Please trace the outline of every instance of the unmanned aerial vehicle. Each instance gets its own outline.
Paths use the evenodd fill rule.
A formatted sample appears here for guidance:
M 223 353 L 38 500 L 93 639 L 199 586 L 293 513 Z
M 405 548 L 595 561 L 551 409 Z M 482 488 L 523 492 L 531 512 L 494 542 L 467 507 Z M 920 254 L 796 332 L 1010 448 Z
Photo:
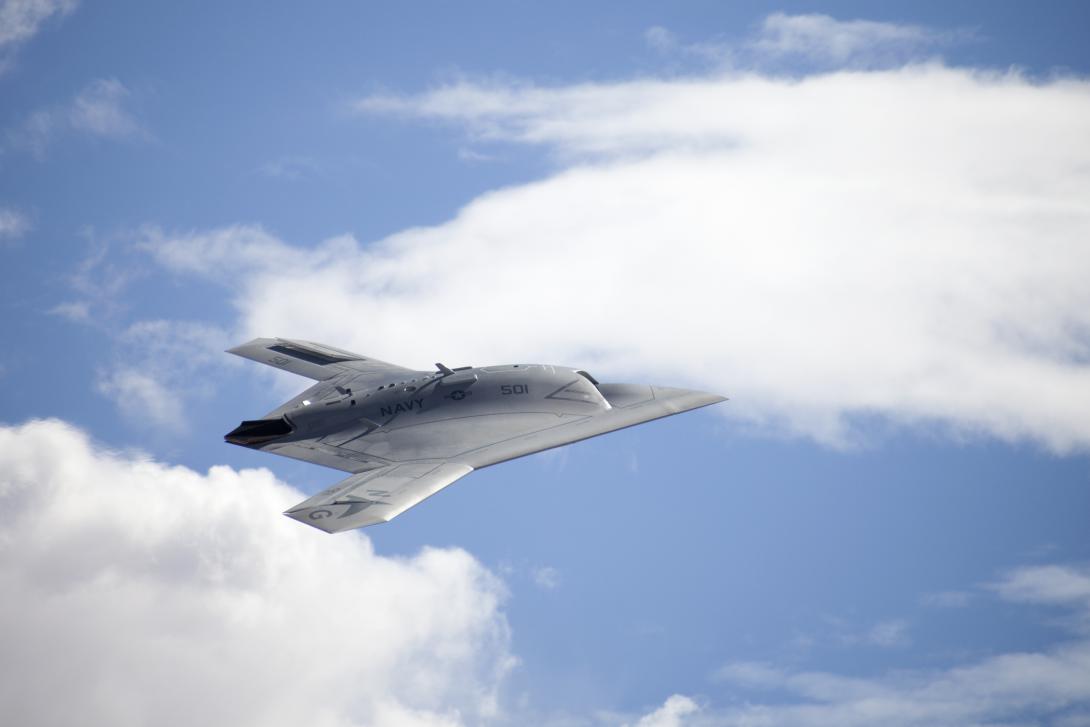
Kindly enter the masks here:
M 316 384 L 259 419 L 245 421 L 225 436 L 227 442 L 346 471 L 350 476 L 288 510 L 285 515 L 330 533 L 387 522 L 473 470 L 725 400 L 722 396 L 696 391 L 636 384 L 602 384 L 585 371 L 552 365 L 524 364 L 450 368 L 440 363 L 435 371 L 413 370 L 324 345 L 301 340 L 258 338 L 228 352 L 315 380 Z

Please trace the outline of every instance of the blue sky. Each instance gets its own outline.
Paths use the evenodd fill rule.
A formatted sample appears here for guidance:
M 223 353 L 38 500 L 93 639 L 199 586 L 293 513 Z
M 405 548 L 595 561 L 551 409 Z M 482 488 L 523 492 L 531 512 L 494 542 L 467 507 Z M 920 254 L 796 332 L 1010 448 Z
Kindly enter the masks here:
M 323 5 L 224 3 L 214 8 L 9 0 L 0 5 L 0 301 L 5 347 L 0 353 L 0 496 L 9 515 L 0 535 L 1 629 L 7 644 L 0 694 L 20 723 L 206 723 L 666 725 L 1090 724 L 1090 472 L 1090 290 L 1090 99 L 1087 7 L 1076 3 L 730 3 Z M 283 507 L 339 479 L 339 473 L 223 444 L 223 432 L 272 408 L 306 385 L 221 353 L 253 335 L 305 337 L 416 367 L 534 361 L 580 366 L 604 380 L 650 381 L 723 392 L 731 402 L 475 473 L 391 524 L 331 538 L 279 516 Z M 43 697 L 58 678 L 77 686 L 63 705 Z

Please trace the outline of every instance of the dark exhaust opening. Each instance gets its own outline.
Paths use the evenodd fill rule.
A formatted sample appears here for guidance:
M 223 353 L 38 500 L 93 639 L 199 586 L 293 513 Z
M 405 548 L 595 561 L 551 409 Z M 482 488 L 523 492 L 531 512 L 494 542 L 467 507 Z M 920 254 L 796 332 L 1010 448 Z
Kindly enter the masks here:
M 253 447 L 274 440 L 291 433 L 292 428 L 284 418 L 244 421 L 237 427 L 225 436 L 225 441 L 236 444 Z

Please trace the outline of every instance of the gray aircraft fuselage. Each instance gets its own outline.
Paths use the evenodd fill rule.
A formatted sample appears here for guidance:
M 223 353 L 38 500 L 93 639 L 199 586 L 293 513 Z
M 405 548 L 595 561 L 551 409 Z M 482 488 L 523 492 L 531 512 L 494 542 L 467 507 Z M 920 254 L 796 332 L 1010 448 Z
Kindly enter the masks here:
M 478 442 L 483 445 L 581 418 L 612 408 L 609 403 L 586 375 L 570 368 L 531 364 L 518 364 L 464 369 L 445 375 L 421 371 L 378 386 L 359 387 L 350 374 L 330 381 L 334 392 L 320 400 L 305 399 L 281 414 L 294 431 L 277 441 L 286 442 L 336 436 L 338 446 L 349 440 L 353 450 L 383 458 L 395 445 L 400 457 L 444 457 L 463 452 Z M 473 426 L 451 430 L 444 425 L 455 419 L 464 419 Z

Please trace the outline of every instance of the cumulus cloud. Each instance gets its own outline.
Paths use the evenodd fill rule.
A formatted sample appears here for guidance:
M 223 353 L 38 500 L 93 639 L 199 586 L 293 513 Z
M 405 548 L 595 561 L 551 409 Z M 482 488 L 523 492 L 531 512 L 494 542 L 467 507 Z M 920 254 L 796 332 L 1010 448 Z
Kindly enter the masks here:
M 675 694 L 669 697 L 661 707 L 643 717 L 636 723 L 635 727 L 682 727 L 686 722 L 685 718 L 689 715 L 699 712 L 699 706 L 689 697 Z
M 229 281 L 245 335 L 287 335 L 320 340 L 424 368 L 438 357 L 464 363 L 537 360 L 580 365 L 604 379 L 641 379 L 705 388 L 732 396 L 723 413 L 774 431 L 806 435 L 838 446 L 865 438 L 856 423 L 880 417 L 908 425 L 939 423 L 950 434 L 1037 441 L 1059 452 L 1090 446 L 1090 245 L 1090 84 L 1080 78 L 1035 82 L 1014 74 L 995 74 L 931 64 L 878 71 L 839 71 L 792 79 L 749 73 L 546 87 L 460 82 L 419 95 L 363 99 L 358 108 L 461 123 L 473 137 L 540 146 L 554 153 L 560 168 L 542 180 L 495 190 L 471 201 L 451 220 L 433 227 L 409 229 L 367 246 L 345 236 L 310 247 L 291 245 L 255 225 L 149 235 L 148 246 L 166 267 Z
M 214 467 L 204 474 L 151 461 L 137 454 L 107 452 L 92 444 L 85 434 L 59 421 L 35 421 L 19 426 L 0 426 L 0 499 L 5 515 L 0 526 L 0 631 L 8 658 L 0 690 L 6 720 L 12 724 L 215 725 L 473 725 L 497 716 L 498 685 L 511 665 L 501 583 L 469 555 L 458 549 L 425 549 L 411 558 L 377 556 L 363 535 L 330 538 L 278 515 L 304 496 L 264 471 Z

